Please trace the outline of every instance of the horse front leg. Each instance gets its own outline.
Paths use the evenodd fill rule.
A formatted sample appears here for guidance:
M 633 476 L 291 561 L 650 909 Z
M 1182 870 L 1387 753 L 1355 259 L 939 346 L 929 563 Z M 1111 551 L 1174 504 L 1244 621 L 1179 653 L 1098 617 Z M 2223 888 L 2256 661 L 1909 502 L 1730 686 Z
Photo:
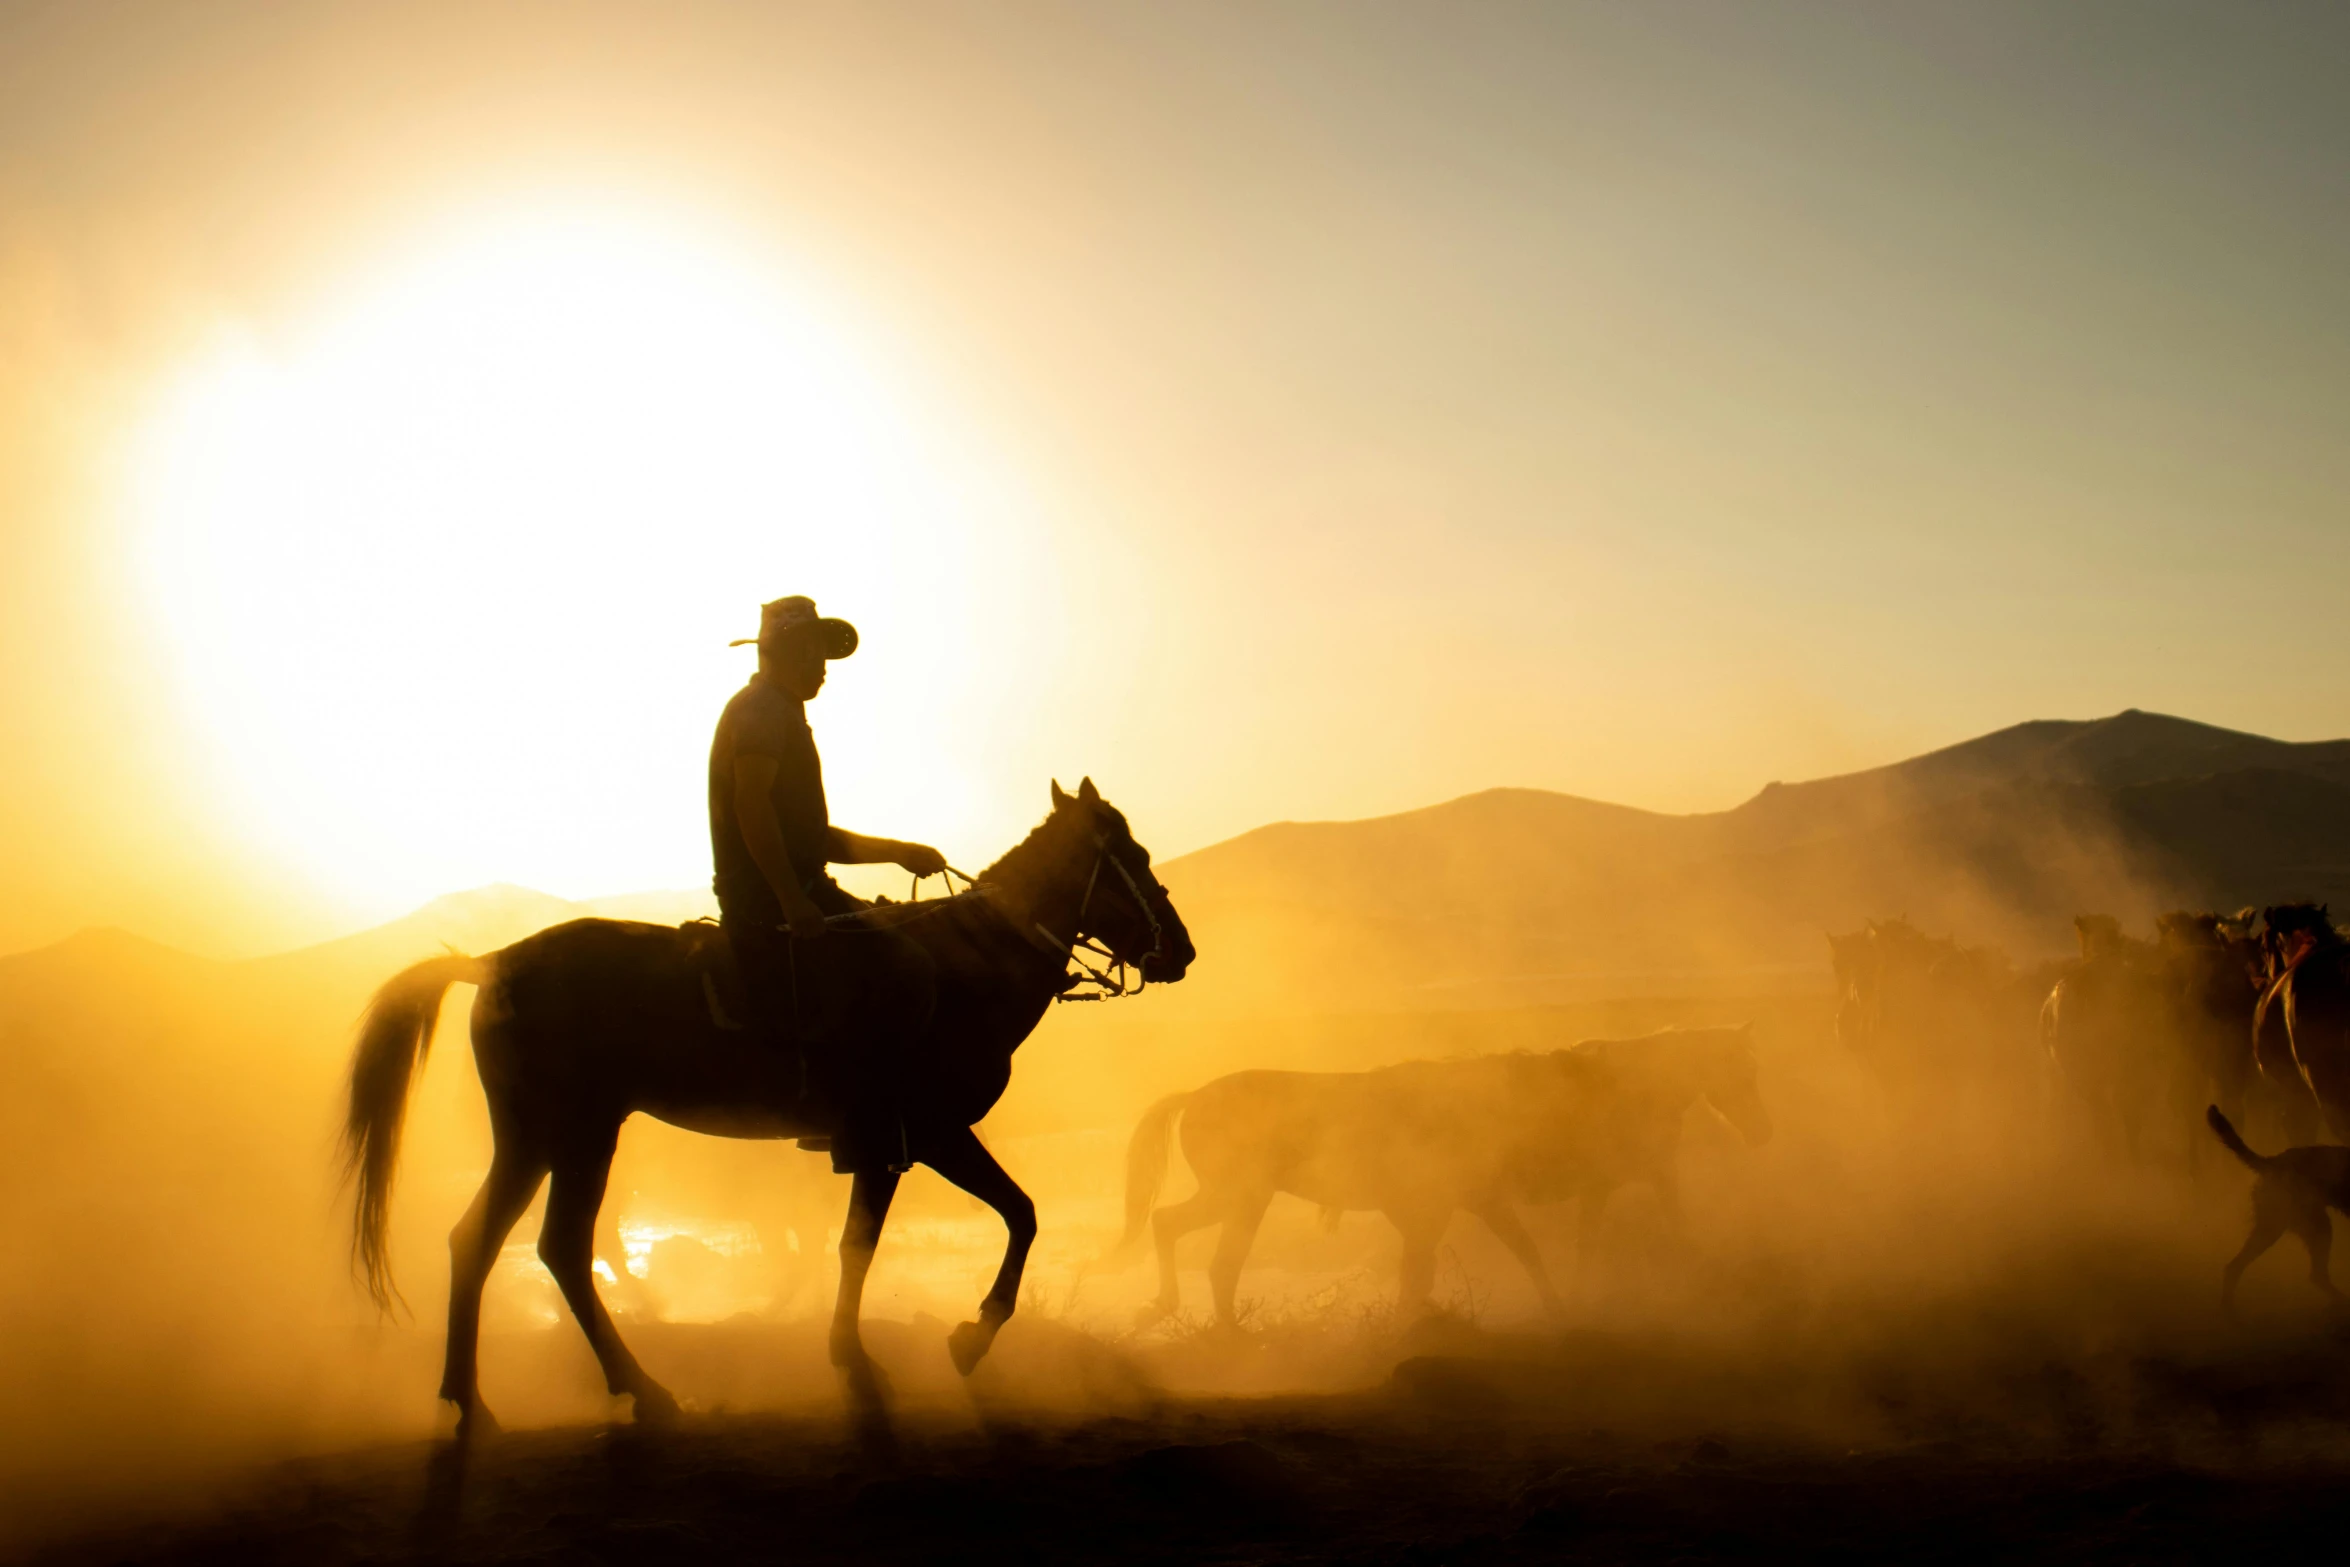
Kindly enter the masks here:
M 860 1323 L 862 1293 L 900 1177 L 896 1173 L 859 1171 L 854 1178 L 839 1251 L 840 1279 L 829 1343 L 831 1363 L 855 1377 L 870 1377 L 872 1367 L 861 1342 Z
M 949 1336 L 949 1354 L 958 1372 L 968 1377 L 987 1353 L 1002 1325 L 1015 1311 L 1025 1264 L 1037 1232 L 1035 1205 L 968 1127 L 958 1127 L 923 1145 L 921 1160 L 961 1189 L 990 1206 L 1007 1224 L 1008 1244 L 996 1279 L 979 1306 L 976 1320 L 959 1325 Z

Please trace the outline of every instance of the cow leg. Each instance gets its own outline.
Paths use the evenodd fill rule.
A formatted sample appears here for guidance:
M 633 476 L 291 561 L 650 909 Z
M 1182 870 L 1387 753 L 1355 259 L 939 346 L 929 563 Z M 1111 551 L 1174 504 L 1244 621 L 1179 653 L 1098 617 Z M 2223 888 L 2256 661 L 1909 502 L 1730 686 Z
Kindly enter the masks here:
M 1429 1306 L 1433 1293 L 1436 1251 L 1451 1215 L 1449 1211 L 1389 1210 L 1388 1216 L 1402 1234 L 1403 1246 L 1399 1275 L 1398 1311 L 1406 1316 Z
M 611 1393 L 631 1396 L 637 1420 L 649 1422 L 673 1417 L 679 1412 L 675 1398 L 647 1374 L 624 1343 L 597 1293 L 593 1270 L 594 1230 L 605 1192 L 616 1129 L 572 1147 L 556 1161 L 538 1247 L 540 1258 L 554 1277 L 595 1352 Z
M 1523 1266 L 1536 1287 L 1545 1312 L 1555 1320 L 1565 1315 L 1564 1303 L 1554 1289 L 1536 1243 L 1507 1199 L 1495 1198 L 1472 1207 L 1472 1211 Z
M 1180 1304 L 1179 1279 L 1175 1254 L 1178 1242 L 1193 1231 L 1225 1221 L 1228 1202 L 1224 1194 L 1212 1192 L 1203 1185 L 1203 1189 L 1186 1202 L 1158 1210 L 1151 1218 L 1160 1275 L 1158 1299 L 1139 1313 L 1140 1322 L 1147 1324 L 1176 1312 Z
M 935 1138 L 923 1138 L 922 1159 L 933 1169 L 995 1210 L 1007 1225 L 1009 1243 L 995 1280 L 981 1303 L 975 1320 L 958 1325 L 949 1336 L 949 1355 L 960 1374 L 970 1375 L 1016 1307 L 1021 1278 L 1037 1229 L 1034 1204 L 968 1127 L 958 1127 Z
M 1265 1192 L 1244 1195 L 1227 1206 L 1218 1244 L 1209 1266 L 1211 1289 L 1219 1328 L 1237 1329 L 1236 1294 L 1238 1281 L 1273 1193 Z

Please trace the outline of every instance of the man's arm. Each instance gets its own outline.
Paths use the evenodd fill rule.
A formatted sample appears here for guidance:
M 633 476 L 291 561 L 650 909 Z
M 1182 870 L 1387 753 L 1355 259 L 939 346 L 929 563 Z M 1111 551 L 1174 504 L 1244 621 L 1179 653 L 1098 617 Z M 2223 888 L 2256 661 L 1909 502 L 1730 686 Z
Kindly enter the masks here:
M 779 769 L 778 758 L 757 754 L 738 754 L 734 763 L 735 813 L 746 847 L 778 899 L 792 935 L 796 938 L 818 937 L 827 933 L 822 912 L 802 887 L 799 870 L 793 865 L 769 796 Z
M 853 864 L 895 864 L 918 876 L 937 875 L 946 865 L 943 854 L 930 846 L 904 841 L 858 834 L 838 827 L 828 829 L 827 854 L 830 863 Z

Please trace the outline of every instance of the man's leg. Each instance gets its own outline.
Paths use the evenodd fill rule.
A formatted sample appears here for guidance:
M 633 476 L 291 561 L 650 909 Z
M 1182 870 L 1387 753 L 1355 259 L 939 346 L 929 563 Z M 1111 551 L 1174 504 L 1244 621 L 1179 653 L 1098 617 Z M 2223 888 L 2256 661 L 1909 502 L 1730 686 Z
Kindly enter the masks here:
M 788 937 L 768 923 L 754 918 L 727 919 L 721 923 L 736 961 L 751 1014 L 749 1022 L 763 1041 L 783 1055 L 798 1058 L 801 1095 L 809 1093 L 809 1064 L 800 1023 L 794 960 Z
M 821 954 L 802 953 L 825 964 L 827 987 L 837 987 L 839 1005 L 828 1009 L 830 1025 L 814 1043 L 840 1087 L 841 1131 L 834 1144 L 834 1168 L 839 1172 L 902 1170 L 910 1163 L 904 1115 L 906 1073 L 920 1068 L 914 1053 L 929 1025 L 936 989 L 935 970 L 926 951 L 894 932 L 840 931 L 821 940 Z

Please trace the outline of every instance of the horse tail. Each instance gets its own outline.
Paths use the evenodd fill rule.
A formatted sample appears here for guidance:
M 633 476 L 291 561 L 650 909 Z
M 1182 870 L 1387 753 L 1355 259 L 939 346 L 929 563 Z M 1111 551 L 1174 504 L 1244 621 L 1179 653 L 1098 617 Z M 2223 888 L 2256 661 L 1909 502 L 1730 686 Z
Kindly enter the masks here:
M 2229 1151 L 2256 1173 L 2264 1173 L 2275 1161 L 2257 1154 L 2246 1144 L 2226 1117 L 2216 1105 L 2207 1107 L 2207 1121 L 2214 1133 Z
M 1137 1249 L 1164 1180 L 1177 1120 L 1193 1095 L 1188 1091 L 1170 1095 L 1153 1104 L 1143 1115 L 1130 1138 L 1126 1161 L 1125 1230 L 1117 1245 L 1094 1265 L 1103 1269 L 1128 1264 Z
M 482 983 L 491 971 L 495 957 L 474 958 L 454 953 L 421 961 L 396 974 L 377 990 L 362 1015 L 350 1068 L 348 1109 L 342 1136 L 345 1181 L 356 1180 L 352 1250 L 354 1269 L 363 1273 L 369 1294 L 381 1312 L 406 1304 L 394 1285 L 388 1252 L 387 1228 L 393 1179 L 412 1079 L 433 1038 L 444 993 L 453 983 Z

